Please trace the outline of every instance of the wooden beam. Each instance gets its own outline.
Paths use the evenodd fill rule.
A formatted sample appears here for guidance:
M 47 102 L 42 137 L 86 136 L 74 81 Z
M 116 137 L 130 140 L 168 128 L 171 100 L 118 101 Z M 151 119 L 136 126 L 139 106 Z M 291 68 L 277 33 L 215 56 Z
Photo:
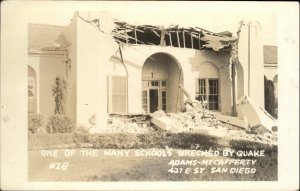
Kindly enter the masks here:
M 165 43 L 165 38 L 166 30 L 164 29 L 161 30 L 161 34 L 160 45 L 163 46 L 165 45 L 164 41 Z
M 169 31 L 169 36 L 170 44 L 172 47 L 172 42 L 171 31 Z
M 178 47 L 180 47 L 180 43 L 178 30 L 176 31 L 177 35 Z
M 198 34 L 198 39 L 199 51 L 201 49 L 201 45 L 200 36 L 200 31 Z
M 161 36 L 153 29 L 152 31 L 159 37 Z
M 185 41 L 185 34 L 184 30 L 182 31 L 183 37 L 183 44 L 184 48 L 186 48 Z
M 127 31 L 125 26 L 125 31 L 126 41 L 126 45 L 128 42 L 128 36 Z
M 131 26 L 127 26 L 127 28 L 138 31 L 144 33 L 144 31 L 137 29 L 136 26 L 132 27 Z
M 191 47 L 193 50 L 193 39 L 192 32 L 190 33 L 191 39 Z
M 136 28 L 134 28 L 135 40 L 136 45 L 137 43 L 137 35 Z

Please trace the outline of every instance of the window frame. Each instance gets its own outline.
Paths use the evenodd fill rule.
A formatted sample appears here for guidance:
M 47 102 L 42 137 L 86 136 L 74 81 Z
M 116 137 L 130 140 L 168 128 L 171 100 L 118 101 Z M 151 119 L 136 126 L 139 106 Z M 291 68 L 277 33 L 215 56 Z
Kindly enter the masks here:
M 158 90 L 158 94 L 159 98 L 158 103 L 160 110 L 163 110 L 163 105 L 165 105 L 165 113 L 167 110 L 167 87 L 168 83 L 167 80 L 164 80 L 155 79 L 151 80 L 142 80 L 142 92 L 141 96 L 142 102 L 142 108 L 146 113 L 150 113 L 150 97 L 149 90 L 152 89 L 156 89 Z M 143 92 L 146 91 L 147 93 L 147 111 L 145 111 L 144 106 L 145 105 L 143 101 L 144 97 Z M 164 104 L 162 104 L 163 100 L 162 93 L 164 90 L 166 93 L 165 99 L 166 103 Z M 153 83 L 151 82 L 158 82 L 158 85 L 152 85 Z M 163 84 L 164 81 L 164 86 Z M 146 84 L 148 85 L 145 85 Z
M 124 114 L 128 113 L 128 79 L 127 75 L 109 75 L 107 79 L 108 81 L 108 86 L 107 90 L 108 94 L 107 95 L 108 101 L 108 105 L 107 110 L 108 108 L 108 113 L 113 113 L 111 114 L 118 113 Z M 119 94 L 121 93 L 115 94 L 114 94 L 113 89 L 113 78 L 116 78 L 114 77 L 119 78 L 125 78 L 125 86 L 126 84 L 125 90 L 125 94 Z M 125 111 L 123 112 L 119 112 L 115 111 L 114 106 L 113 99 L 113 95 L 121 95 L 125 95 Z
M 201 100 L 197 99 L 198 96 L 203 98 L 204 97 L 206 98 L 207 104 L 205 105 L 205 109 L 212 111 L 217 111 L 215 112 L 221 111 L 221 103 L 220 96 L 221 98 L 220 91 L 220 79 L 218 78 L 196 78 L 196 85 L 195 87 L 197 88 L 195 92 L 195 99 L 199 101 Z M 217 109 L 210 109 L 209 95 L 210 96 L 218 96 Z M 216 87 L 217 93 L 212 94 L 210 93 L 210 89 L 211 87 L 209 83 L 210 80 L 214 80 L 217 81 L 217 89 Z M 200 80 L 204 80 L 204 86 L 203 85 Z M 204 91 L 203 91 L 203 87 L 204 87 Z M 217 102 L 213 102 L 211 103 L 215 103 Z M 214 86 L 215 88 L 216 86 L 216 85 Z M 199 93 L 196 92 L 198 91 Z M 203 92 L 204 92 L 204 94 L 202 93 Z

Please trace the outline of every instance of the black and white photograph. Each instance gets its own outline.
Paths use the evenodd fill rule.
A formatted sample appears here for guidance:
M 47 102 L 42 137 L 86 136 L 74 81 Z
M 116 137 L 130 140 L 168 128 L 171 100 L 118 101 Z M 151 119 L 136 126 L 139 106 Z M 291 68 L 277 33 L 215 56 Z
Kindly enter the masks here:
M 160 189 L 159 184 L 168 183 L 167 189 L 244 190 L 266 189 L 271 190 L 297 190 L 299 173 L 291 172 L 299 163 L 297 142 L 288 146 L 291 141 L 299 141 L 298 116 L 299 88 L 298 73 L 289 75 L 289 71 L 295 71 L 299 66 L 299 17 L 284 23 L 286 18 L 299 15 L 298 4 L 292 3 L 273 4 L 266 2 L 243 2 L 226 4 L 222 2 L 107 2 L 72 2 L 52 2 L 29 2 L 2 3 L 1 25 L 1 64 L 1 176 L 13 177 L 7 174 L 12 171 L 21 171 L 25 178 L 24 187 L 18 187 L 8 178 L 2 180 L 1 188 L 18 189 L 99 189 L 118 190 L 147 189 L 147 184 L 156 185 L 151 190 Z M 4 146 L 16 143 L 21 145 L 22 170 L 13 165 L 17 160 L 6 161 L 15 152 Z M 280 5 L 284 5 L 290 12 L 284 16 Z M 10 31 L 18 26 L 22 26 L 22 31 Z M 234 184 L 232 188 L 224 186 L 226 182 Z M 251 187 L 237 186 L 247 182 Z M 24 41 L 22 45 L 15 44 L 19 39 Z M 289 30 L 285 27 L 297 23 Z M 284 167 L 289 161 L 292 166 Z M 73 183 L 84 185 L 74 187 Z M 20 50 L 14 54 L 15 48 Z M 201 188 L 201 184 L 209 185 Z

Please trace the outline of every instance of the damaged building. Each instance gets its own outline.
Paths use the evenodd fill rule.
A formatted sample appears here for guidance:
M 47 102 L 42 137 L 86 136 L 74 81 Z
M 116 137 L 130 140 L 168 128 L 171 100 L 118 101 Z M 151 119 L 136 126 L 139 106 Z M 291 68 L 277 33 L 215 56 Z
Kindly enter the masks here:
M 55 102 L 52 89 L 58 76 L 66 80 L 67 88 L 64 113 L 79 125 L 89 126 L 89 120 L 94 114 L 97 128 L 106 128 L 108 114 L 129 115 L 150 114 L 158 110 L 162 110 L 167 113 L 175 113 L 185 110 L 185 104 L 188 99 L 198 100 L 207 109 L 225 116 L 231 116 L 243 121 L 246 117 L 237 107 L 237 101 L 246 95 L 252 98 L 259 106 L 264 107 L 264 66 L 262 38 L 259 27 L 256 22 L 249 25 L 242 24 L 237 35 L 227 32 L 215 33 L 198 27 L 136 25 L 112 20 L 107 14 L 99 18 L 92 18 L 91 14 L 76 12 L 68 26 L 64 27 L 49 25 L 29 24 L 28 55 L 28 109 L 30 113 L 40 113 L 46 116 L 53 115 L 55 110 Z M 234 45 L 238 54 L 233 56 Z

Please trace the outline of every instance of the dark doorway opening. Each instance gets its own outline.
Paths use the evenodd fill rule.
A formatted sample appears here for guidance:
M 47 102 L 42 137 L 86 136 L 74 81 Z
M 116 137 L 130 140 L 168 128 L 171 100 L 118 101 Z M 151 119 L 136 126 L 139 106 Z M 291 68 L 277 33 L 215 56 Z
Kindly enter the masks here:
M 150 113 L 152 113 L 158 110 L 158 106 L 159 108 L 158 103 L 159 99 L 157 98 L 159 97 L 158 94 L 158 89 L 150 89 L 149 92 L 150 96 L 149 94 L 150 98 Z

